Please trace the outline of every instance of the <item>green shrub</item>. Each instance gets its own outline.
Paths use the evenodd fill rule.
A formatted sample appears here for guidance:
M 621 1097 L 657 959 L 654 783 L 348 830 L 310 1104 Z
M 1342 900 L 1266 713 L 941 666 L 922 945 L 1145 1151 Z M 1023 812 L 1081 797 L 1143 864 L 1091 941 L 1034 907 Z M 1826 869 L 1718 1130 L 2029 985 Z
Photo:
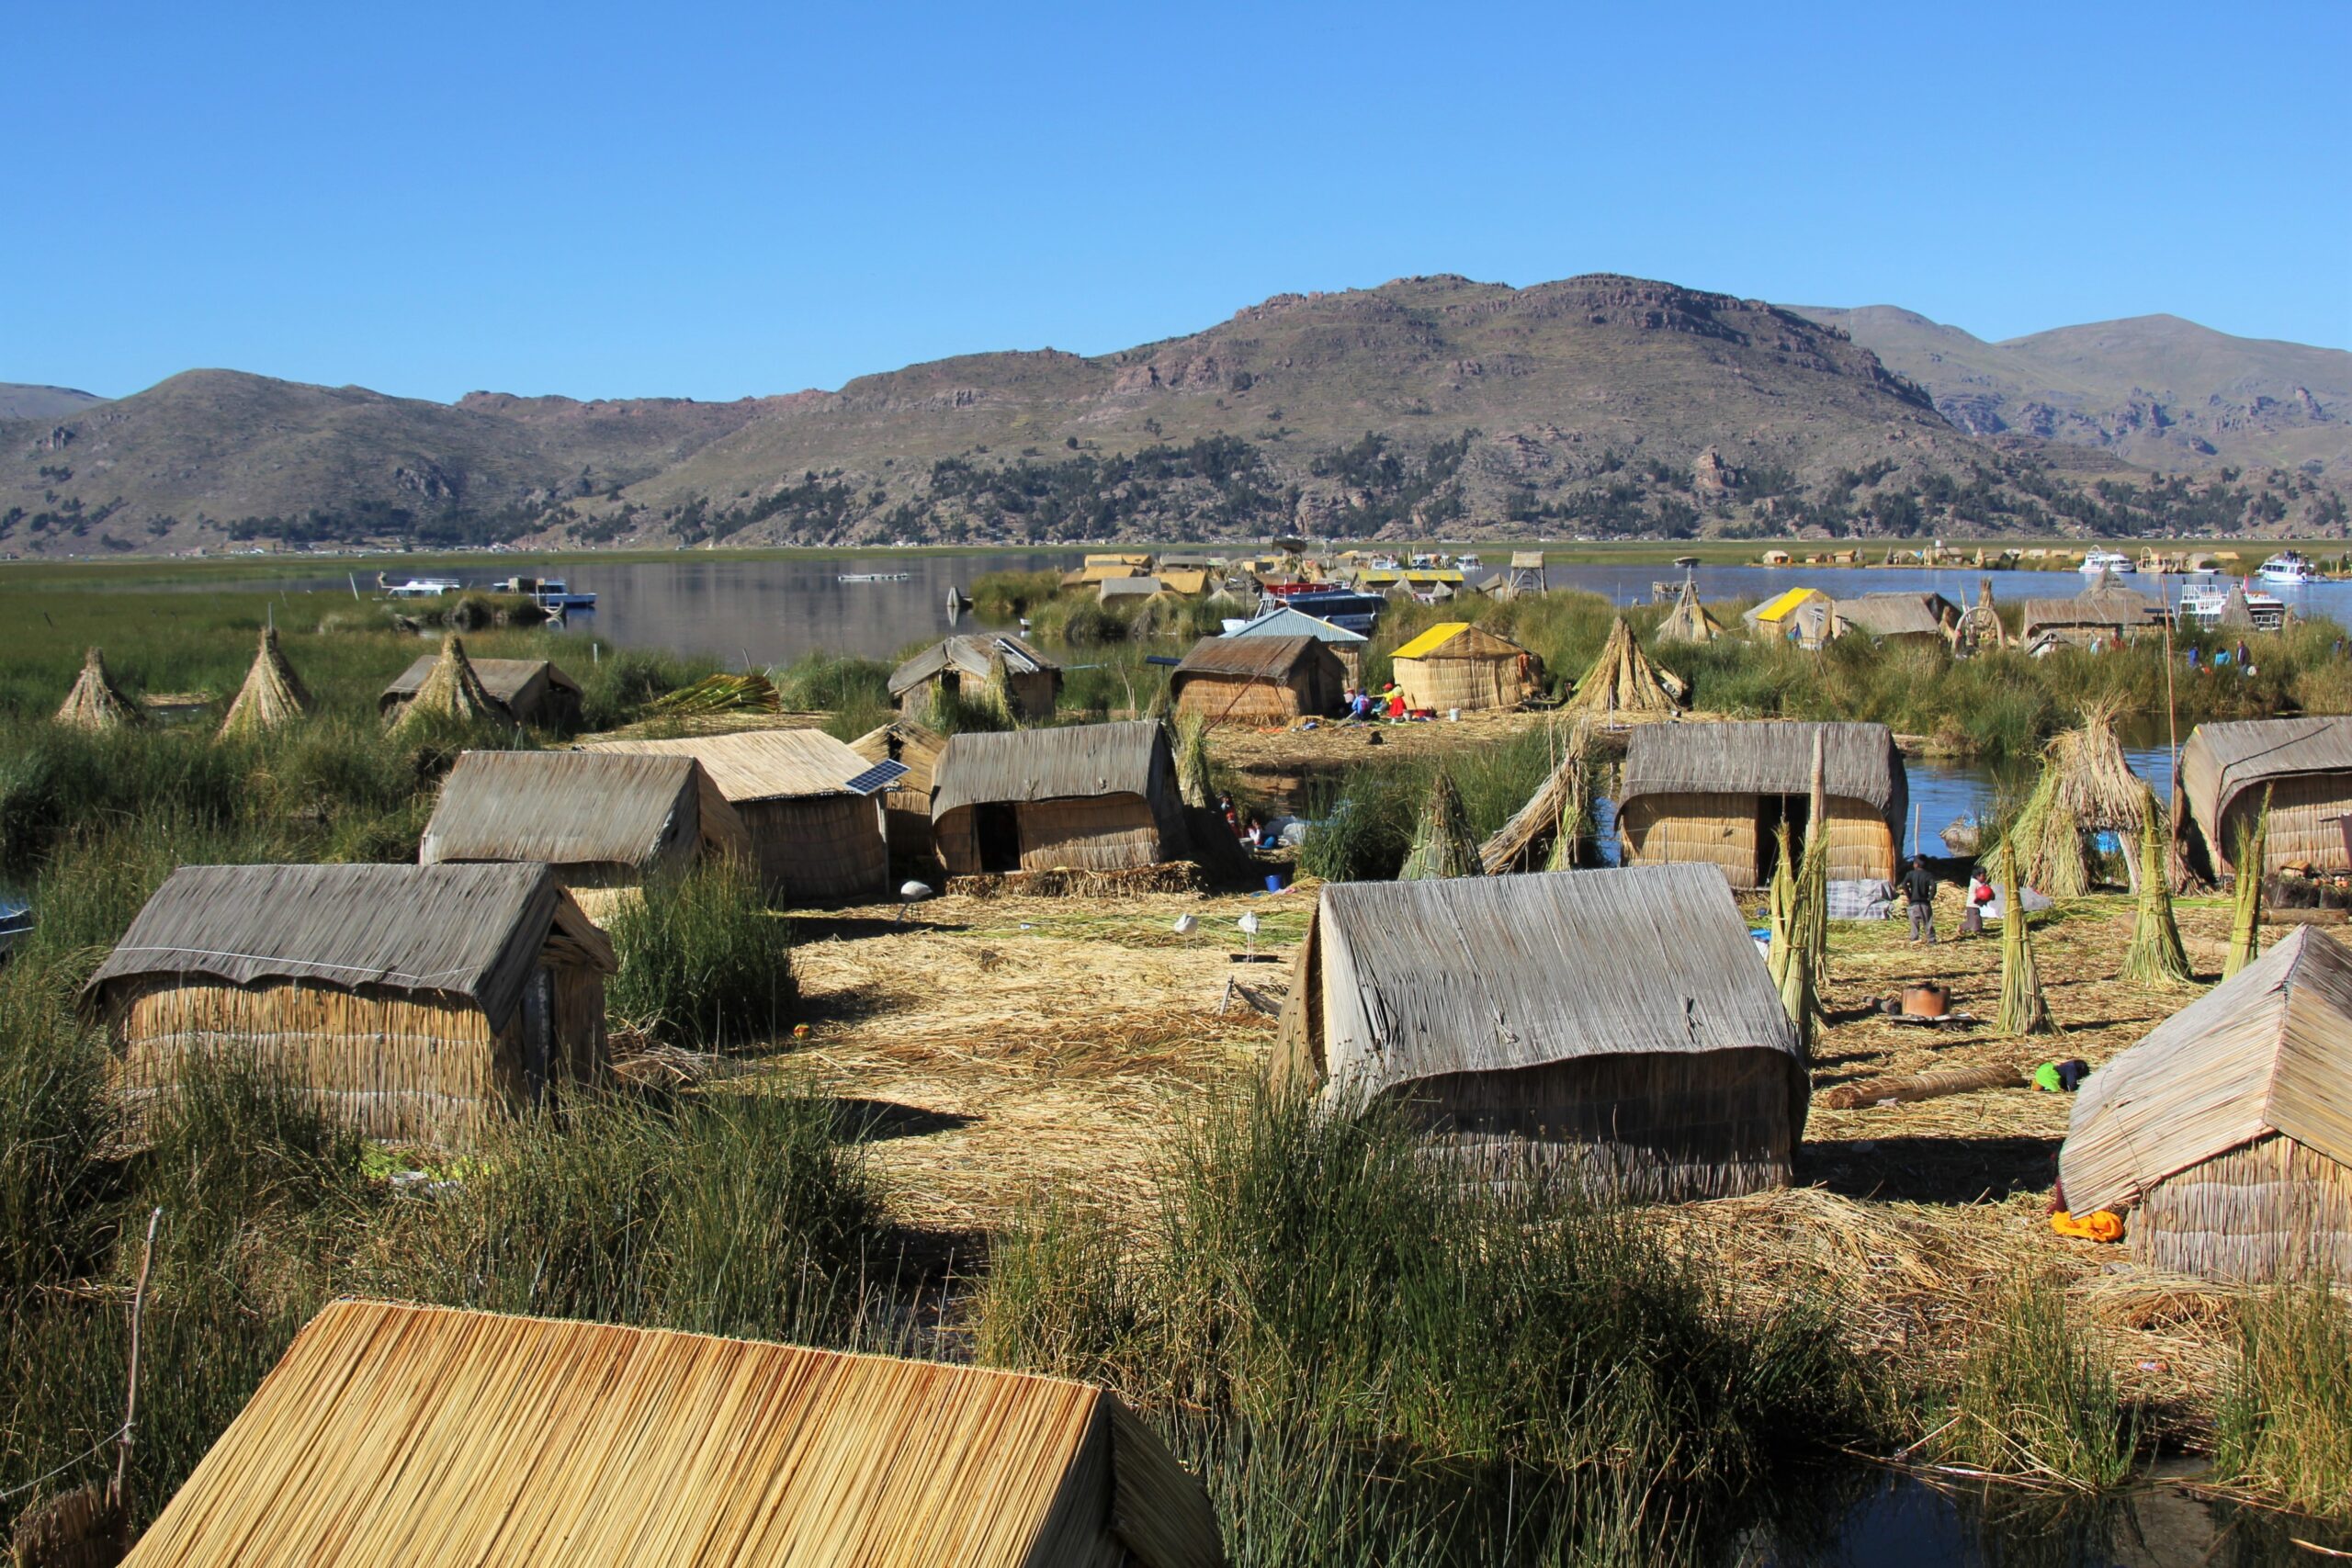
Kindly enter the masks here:
M 753 872 L 736 862 L 704 863 L 683 876 L 655 878 L 620 905 L 608 924 L 619 965 L 607 988 L 607 1010 L 616 1020 L 657 1039 L 709 1050 L 773 1039 L 787 1024 L 797 998 L 790 962 L 788 926 L 767 908 Z

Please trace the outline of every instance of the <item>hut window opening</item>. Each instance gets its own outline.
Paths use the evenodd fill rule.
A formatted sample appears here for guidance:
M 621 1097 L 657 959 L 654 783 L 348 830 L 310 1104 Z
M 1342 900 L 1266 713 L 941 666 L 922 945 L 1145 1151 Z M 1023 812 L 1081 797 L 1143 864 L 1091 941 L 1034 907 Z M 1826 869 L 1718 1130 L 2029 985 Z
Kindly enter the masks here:
M 974 831 L 980 869 L 985 873 L 1010 873 L 1021 870 L 1022 845 L 1017 807 L 1011 803 L 986 803 L 974 807 Z

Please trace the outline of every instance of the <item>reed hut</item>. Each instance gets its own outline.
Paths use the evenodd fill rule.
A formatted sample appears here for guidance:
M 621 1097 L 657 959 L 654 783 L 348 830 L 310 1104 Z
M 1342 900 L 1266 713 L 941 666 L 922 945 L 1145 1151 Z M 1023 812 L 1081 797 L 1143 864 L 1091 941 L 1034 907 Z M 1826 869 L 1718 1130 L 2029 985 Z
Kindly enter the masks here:
M 1310 636 L 1289 637 L 1208 637 L 1198 642 L 1170 673 L 1169 689 L 1176 715 L 1197 715 L 1211 723 L 1227 721 L 1262 726 L 1282 726 L 1304 716 L 1329 716 L 1339 712 L 1347 682 L 1346 672 L 1328 644 Z
M 2339 818 L 2352 813 L 2352 716 L 2334 716 L 2206 723 L 2196 728 L 2182 751 L 2180 775 L 2188 810 L 2203 840 L 2210 867 L 2217 875 L 2234 873 L 2238 833 L 2252 827 L 2268 799 L 2270 813 L 2263 875 L 2292 866 L 2332 872 L 2352 869 Z
M 2092 890 L 2091 863 L 2085 845 L 2086 835 L 2113 830 L 2128 844 L 2135 844 L 2143 828 L 2149 789 L 2132 772 L 2114 726 L 2115 707 L 2095 703 L 2085 709 L 2080 725 L 2053 738 L 2044 749 L 2041 773 L 2008 834 L 2024 884 L 2053 897 L 2075 897 Z M 2136 855 L 2126 855 L 2127 874 L 2136 880 L 2139 874 Z
M 1638 645 L 1629 622 L 1618 615 L 1595 662 L 1563 705 L 1563 711 L 1605 718 L 1626 713 L 1670 716 L 1679 714 L 1689 688 L 1677 675 L 1653 664 Z
M 1042 720 L 1053 716 L 1064 678 L 1061 667 L 1021 637 L 1001 632 L 952 636 L 928 648 L 899 666 L 889 677 L 888 691 L 900 714 L 928 714 L 938 691 L 945 689 L 969 704 L 984 701 L 993 686 L 1005 692 L 1013 719 Z
M 551 661 L 541 660 L 468 659 L 458 637 L 450 637 L 440 655 L 421 656 L 387 687 L 379 698 L 379 712 L 392 723 L 413 704 L 434 708 L 439 705 L 428 699 L 428 686 L 438 695 L 437 675 L 455 683 L 462 678 L 444 667 L 457 661 L 467 666 L 493 716 L 516 725 L 565 731 L 578 725 L 584 694 L 577 682 Z
M 1363 675 L 1363 662 L 1369 637 L 1288 605 L 1279 605 L 1224 633 L 1229 638 L 1310 637 L 1323 643 L 1339 660 L 1348 685 L 1362 686 Z
M 1462 622 L 1444 622 L 1430 627 L 1396 649 L 1393 657 L 1393 677 L 1411 709 L 1469 710 L 1515 707 L 1543 692 L 1543 665 L 1536 654 L 1482 626 Z
M 1224 1561 L 1216 1515 L 1202 1486 L 1114 1394 L 1092 1385 L 1026 1374 L 650 1329 L 348 1299 L 321 1309 L 124 1560 L 137 1568 L 235 1562 L 250 1568 L 400 1568 L 422 1563 L 541 1565 L 654 1563 L 744 1568 L 1217 1568 Z
M 1751 637 L 1767 641 L 1788 641 L 1806 649 L 1816 649 L 1838 635 L 1837 604 L 1827 594 L 1809 587 L 1795 586 L 1745 612 L 1742 622 Z
M 1089 553 L 1083 558 L 1080 577 L 1083 582 L 1097 583 L 1113 579 L 1132 577 L 1150 573 L 1154 558 L 1148 553 Z
M 907 771 L 894 760 L 871 764 L 851 747 L 820 730 L 789 728 L 680 739 L 597 741 L 585 748 L 591 752 L 690 758 L 699 764 L 743 824 L 763 890 L 775 900 L 803 901 L 879 896 L 889 892 L 889 863 L 883 793 Z
M 1158 577 L 1147 575 L 1105 578 L 1101 581 L 1098 591 L 1098 603 L 1106 606 L 1134 607 L 1158 598 L 1169 591 Z
M 1962 612 L 1949 600 L 1934 592 L 1885 592 L 1865 594 L 1834 602 L 1838 636 L 1859 633 L 1881 642 L 1948 644 Z
M 2156 624 L 2154 617 L 2162 612 L 2160 604 L 2119 584 L 2111 573 L 2102 573 L 2098 581 L 2072 598 L 2030 598 L 2023 602 L 2018 641 L 2030 653 L 2044 652 L 2054 647 L 2111 647 L 2135 638 Z
M 900 718 L 884 724 L 850 743 L 851 749 L 870 765 L 897 761 L 908 770 L 886 786 L 882 796 L 887 843 L 894 874 L 916 876 L 929 870 L 934 862 L 930 810 L 936 762 L 946 738 L 912 720 Z
M 616 968 L 611 946 L 545 865 L 281 865 L 182 866 L 154 893 L 81 993 L 85 1013 L 107 1027 L 118 1056 L 118 1083 L 135 1108 L 175 1088 L 194 1059 L 243 1053 L 284 1072 L 320 1107 L 372 1137 L 451 1147 L 470 1146 L 491 1119 L 601 1079 L 605 1072 L 604 977 Z
M 396 730 L 412 725 L 437 721 L 464 725 L 488 723 L 513 724 L 512 715 L 486 689 L 457 635 L 446 637 L 439 654 L 429 661 L 429 667 L 417 685 L 405 695 L 395 697 L 390 690 L 379 700 L 379 709 L 390 728 Z
M 752 857 L 750 834 L 710 775 L 693 757 L 587 751 L 468 751 L 462 753 L 445 781 L 420 847 L 420 863 L 538 862 L 551 865 L 568 888 L 629 886 L 659 874 L 682 872 L 699 859 L 713 856 Z
M 1616 816 L 1626 865 L 1702 863 L 1718 867 L 1735 890 L 1747 891 L 1768 886 L 1775 869 L 1775 833 L 1785 823 L 1794 842 L 1803 843 L 1808 825 L 1812 760 L 1816 734 L 1823 744 L 1829 880 L 1892 881 L 1907 804 L 1907 778 L 1889 728 L 1873 724 L 1759 721 L 1658 724 L 1638 728 L 1630 735 Z
M 145 724 L 145 714 L 139 705 L 130 700 L 113 683 L 98 648 L 86 649 L 85 664 L 54 717 L 56 723 L 95 732 L 105 732 Z
M 2352 956 L 2316 929 L 2305 925 L 2253 964 L 2177 1012 L 2086 1080 L 2076 1097 L 2059 1163 L 2064 1203 L 2078 1214 L 2108 1210 L 2125 1215 L 2131 1253 L 2143 1265 L 2232 1282 L 2261 1282 L 2317 1274 L 2352 1284 Z
M 1808 1100 L 1806 1065 L 1792 1023 L 1722 878 L 1697 865 L 1325 886 L 1295 965 L 1276 1051 L 1276 1075 L 1336 1107 L 1393 1102 L 1450 1156 L 1483 1176 L 1556 1168 L 1615 1197 L 1675 1200 L 1728 1196 L 1787 1184 Z
M 1069 870 L 1098 871 L 1136 870 L 1184 857 L 1190 845 L 1166 728 L 1155 720 L 1136 721 L 999 733 L 962 733 L 951 738 L 938 758 L 930 812 L 934 847 L 950 874 Z
M 1694 581 L 1687 576 L 1679 592 L 1675 606 L 1659 626 L 1656 637 L 1658 642 L 1677 641 L 1693 643 L 1710 642 L 1724 635 L 1723 626 L 1699 600 Z
M 274 626 L 266 626 L 262 630 L 255 660 L 217 732 L 220 738 L 255 735 L 301 716 L 311 705 L 308 693 L 284 656 Z

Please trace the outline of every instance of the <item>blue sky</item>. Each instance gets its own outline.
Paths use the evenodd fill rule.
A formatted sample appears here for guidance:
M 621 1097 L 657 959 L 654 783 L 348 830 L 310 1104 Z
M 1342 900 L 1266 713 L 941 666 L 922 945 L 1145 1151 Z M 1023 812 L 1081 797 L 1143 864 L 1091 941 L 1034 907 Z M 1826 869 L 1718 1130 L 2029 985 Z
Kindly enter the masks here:
M 2346 175 L 2352 4 L 2094 6 L 1018 6 L 113 5 L 103 2 L 17 13 L 7 237 L 0 246 L 0 379 L 69 384 L 116 396 L 198 365 L 447 400 L 469 389 L 718 398 L 792 390 L 953 353 L 1044 345 L 1095 353 L 1199 329 L 1265 296 L 1443 271 L 1518 284 L 1614 270 L 1790 303 L 1900 303 L 1994 339 L 2090 320 L 2168 310 L 2229 332 L 2352 347 L 2352 175 Z

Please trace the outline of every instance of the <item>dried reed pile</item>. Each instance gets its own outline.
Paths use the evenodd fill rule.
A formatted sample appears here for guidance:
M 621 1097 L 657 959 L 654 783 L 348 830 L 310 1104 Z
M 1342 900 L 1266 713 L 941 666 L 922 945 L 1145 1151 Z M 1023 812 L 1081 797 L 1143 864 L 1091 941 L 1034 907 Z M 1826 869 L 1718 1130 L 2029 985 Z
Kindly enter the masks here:
M 1539 862 L 1544 871 L 1571 870 L 1582 862 L 1584 844 L 1597 830 L 1591 805 L 1595 728 L 1584 718 L 1566 727 L 1566 739 L 1561 739 L 1562 725 L 1553 725 L 1550 737 L 1558 759 L 1545 781 L 1513 816 L 1479 848 L 1480 863 L 1487 875 L 1528 870 Z
M 2140 892 L 2135 926 L 2120 971 L 2123 978 L 2149 985 L 2177 985 L 2189 982 L 2191 974 L 2174 913 L 2167 860 L 2171 837 L 2165 828 L 2152 786 L 2143 785 L 2141 843 L 2138 847 Z
M 2263 806 L 2251 826 L 2240 826 L 2236 848 L 2236 881 L 2233 892 L 2233 920 L 2222 977 L 2233 976 L 2258 956 L 2264 879 L 2269 827 L 2270 799 L 2267 790 Z
M 453 634 L 446 638 L 438 659 L 413 697 L 397 708 L 390 727 L 395 733 L 414 724 L 441 720 L 460 723 L 506 722 L 510 716 L 484 686 L 467 656 L 460 638 Z
M 2113 705 L 2095 702 L 2083 709 L 2081 725 L 2052 739 L 2044 750 L 2042 772 L 2008 836 L 2020 856 L 2020 873 L 2026 884 L 2053 897 L 2076 897 L 2090 892 L 2092 880 L 2084 835 L 2104 829 L 2135 835 L 2142 830 L 2149 799 L 2146 785 L 2131 772 L 2114 726 Z
M 54 716 L 58 724 L 92 731 L 110 731 L 144 724 L 144 712 L 114 685 L 106 668 L 101 650 L 94 646 L 86 650 L 85 664 L 69 694 Z
M 1995 1065 L 1871 1079 L 1833 1087 L 1819 1097 L 1818 1103 L 1827 1110 L 1853 1110 L 1892 1103 L 1909 1103 L 1990 1089 L 2021 1088 L 2027 1083 L 2023 1071 L 2012 1065 Z
M 1607 638 L 1593 665 L 1563 705 L 1564 712 L 1606 716 L 1623 713 L 1679 714 L 1689 688 L 1679 678 L 1653 665 L 1639 647 L 1629 623 L 1621 615 L 1614 620 Z
M 649 713 L 668 716 L 689 716 L 732 713 L 779 713 L 783 707 L 782 697 L 771 680 L 762 671 L 741 673 L 717 672 L 655 699 L 646 705 Z
M 1179 788 L 1184 806 L 1196 808 L 1211 807 L 1216 799 L 1208 740 L 1210 722 L 1206 715 L 1196 710 L 1179 713 L 1173 720 L 1173 750 Z
M 1397 879 L 1407 881 L 1469 876 L 1482 874 L 1480 852 L 1459 790 L 1449 771 L 1441 767 L 1435 774 L 1410 847 Z
M 2000 895 L 2003 908 L 2002 975 L 2000 1006 L 1996 1028 L 2003 1035 L 2019 1036 L 2056 1032 L 2041 986 L 2030 931 L 2030 918 L 2021 902 L 2014 846 L 2005 840 L 1999 854 Z
M 264 626 L 256 657 L 243 683 L 224 717 L 218 734 L 223 738 L 257 734 L 301 716 L 310 706 L 310 696 L 282 652 L 274 626 Z
M 1200 865 L 1191 861 L 1178 861 L 1123 869 L 1052 868 L 1033 871 L 961 874 L 948 877 L 944 891 L 950 895 L 983 898 L 1012 897 L 1122 898 L 1160 894 L 1203 892 L 1207 882 Z

